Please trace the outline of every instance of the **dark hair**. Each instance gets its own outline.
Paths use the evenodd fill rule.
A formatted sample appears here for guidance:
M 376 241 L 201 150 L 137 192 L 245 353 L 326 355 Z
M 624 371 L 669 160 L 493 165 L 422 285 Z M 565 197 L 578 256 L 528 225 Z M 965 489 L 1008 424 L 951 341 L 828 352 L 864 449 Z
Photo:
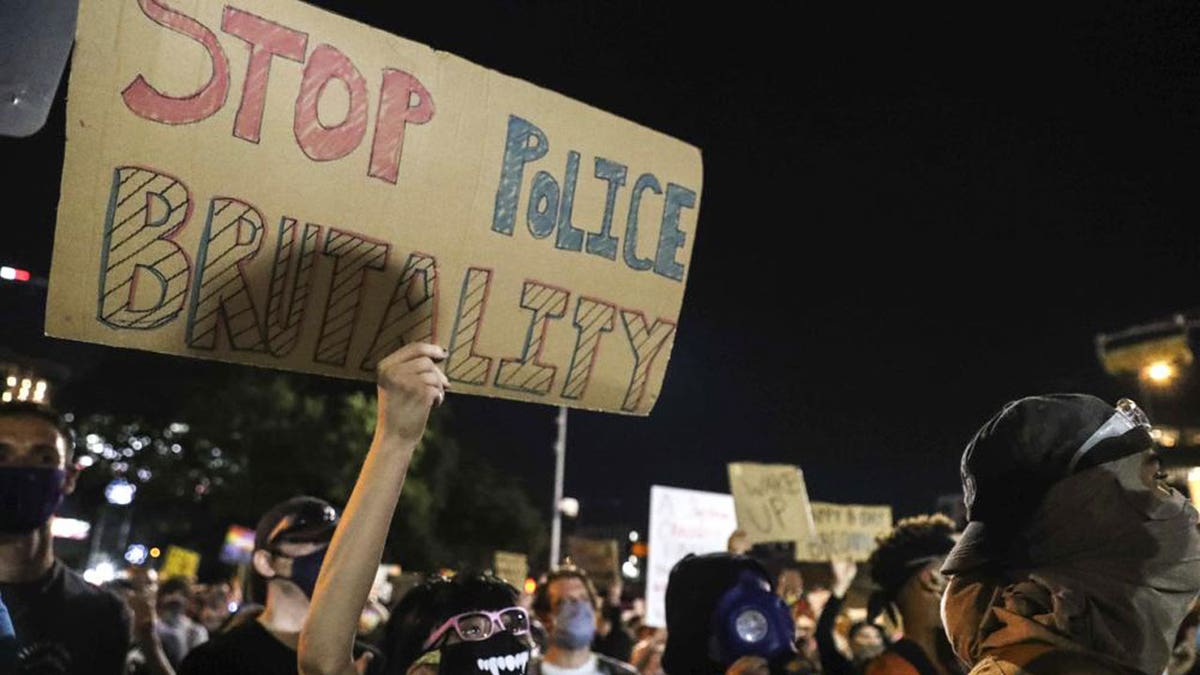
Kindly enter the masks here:
M 174 576 L 162 582 L 158 588 L 158 596 L 162 596 L 174 593 L 180 593 L 190 598 L 192 587 L 191 582 L 186 577 L 178 576 Z
M 878 606 L 874 610 L 894 601 L 903 585 L 924 566 L 919 563 L 947 555 L 954 545 L 955 524 L 943 514 L 932 514 L 901 519 L 889 533 L 877 538 L 877 547 L 868 560 L 873 580 L 880 588 L 873 600 Z M 869 615 L 875 615 L 873 610 Z
M 73 460 L 75 445 L 75 435 L 73 429 L 57 411 L 47 406 L 29 402 L 15 402 L 0 405 L 0 416 L 25 416 L 38 418 L 50 424 L 64 438 L 66 447 L 65 460 L 68 464 Z
M 388 622 L 382 647 L 387 654 L 386 671 L 387 675 L 404 675 L 412 664 L 425 652 L 424 645 L 430 634 L 449 618 L 471 610 L 498 610 L 516 605 L 518 597 L 516 589 L 494 575 L 473 573 L 461 573 L 452 578 L 437 577 L 428 580 L 410 590 L 394 608 Z
M 599 609 L 600 605 L 597 590 L 586 572 L 581 568 L 570 565 L 565 565 L 554 570 L 544 576 L 537 586 L 533 600 L 532 607 L 536 614 L 543 616 L 550 613 L 552 609 L 549 594 L 549 587 L 553 582 L 565 579 L 577 579 L 582 582 L 595 609 Z

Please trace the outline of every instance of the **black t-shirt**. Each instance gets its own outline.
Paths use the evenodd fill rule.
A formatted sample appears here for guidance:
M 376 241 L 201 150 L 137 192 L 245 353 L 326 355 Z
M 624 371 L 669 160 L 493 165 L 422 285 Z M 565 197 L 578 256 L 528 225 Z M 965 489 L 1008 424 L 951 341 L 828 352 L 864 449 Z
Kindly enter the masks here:
M 177 675 L 205 675 L 212 673 L 235 675 L 298 675 L 298 653 L 272 635 L 259 621 L 251 619 L 226 633 L 215 636 L 189 653 L 177 671 Z M 353 654 L 357 656 L 366 647 L 356 642 Z M 372 666 L 382 660 L 377 651 Z
M 0 593 L 11 614 L 18 645 L 18 673 L 42 675 L 119 675 L 123 672 L 125 660 L 131 641 L 129 612 L 123 601 L 110 592 L 98 588 L 85 581 L 80 575 L 56 560 L 50 571 L 42 579 L 27 583 L 0 583 Z
M 298 674 L 297 652 L 278 640 L 256 620 L 250 620 L 224 634 L 218 635 L 191 651 L 180 666 L 177 675 L 196 675 L 214 673 L 269 675 L 294 675 Z

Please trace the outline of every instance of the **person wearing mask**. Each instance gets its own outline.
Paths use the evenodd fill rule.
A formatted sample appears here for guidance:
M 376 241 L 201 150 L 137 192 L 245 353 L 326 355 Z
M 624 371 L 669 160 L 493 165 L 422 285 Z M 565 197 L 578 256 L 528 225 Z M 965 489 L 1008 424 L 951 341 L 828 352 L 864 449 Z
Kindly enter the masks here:
M 568 566 L 552 571 L 538 586 L 533 605 L 535 613 L 547 632 L 547 645 L 541 661 L 542 675 L 635 675 L 636 671 L 631 665 L 593 651 L 591 647 L 597 631 L 597 611 L 600 603 L 591 581 L 583 570 Z
M 873 579 L 878 588 L 869 601 L 868 615 L 875 618 L 881 611 L 888 613 L 894 624 L 898 621 L 903 627 L 903 637 L 889 646 L 881 656 L 869 663 L 865 671 L 866 675 L 956 675 L 963 672 L 947 641 L 939 613 L 941 596 L 946 582 L 938 569 L 954 545 L 955 528 L 953 522 L 939 513 L 901 519 L 889 533 L 879 538 L 877 547 L 868 560 Z
M 411 343 L 382 359 L 377 367 L 377 415 L 374 436 L 343 516 L 333 537 L 300 638 L 299 665 L 303 675 L 357 675 L 366 664 L 352 660 L 351 649 L 363 607 L 367 602 L 410 462 L 423 435 L 431 409 L 443 402 L 449 381 L 438 365 L 446 359 L 446 350 L 433 344 Z M 530 669 L 533 656 L 528 613 L 519 605 L 516 591 L 500 581 L 467 579 L 448 586 L 433 584 L 419 592 L 426 596 L 403 600 L 390 617 L 383 651 L 390 655 L 385 665 L 389 674 L 476 673 L 525 675 Z
M 297 647 L 300 630 L 308 613 L 315 583 L 338 518 L 333 506 L 315 497 L 302 496 L 287 500 L 271 508 L 260 520 L 256 529 L 251 581 L 252 593 L 255 599 L 265 597 L 264 609 L 252 620 L 248 620 L 192 650 L 185 658 L 179 670 L 181 675 L 212 673 L 271 675 L 297 674 Z
M 121 674 L 130 645 L 130 617 L 124 602 L 114 594 L 91 585 L 55 557 L 49 521 L 63 499 L 74 490 L 80 467 L 73 464 L 73 444 L 70 430 L 52 410 L 31 404 L 19 403 L 0 405 L 0 594 L 7 605 L 17 638 L 19 669 L 38 673 Z
M 1177 633 L 1200 590 L 1200 540 L 1196 511 L 1186 498 L 1166 484 L 1145 414 L 1129 398 L 1118 401 L 1115 407 L 1093 396 L 1080 394 L 1030 396 L 1008 403 L 980 428 L 962 454 L 961 471 L 969 524 L 942 569 L 951 579 L 942 605 L 946 628 L 956 654 L 972 667 L 972 675 L 1067 673 L 1160 675 L 1168 665 Z
M 873 623 L 862 621 L 854 623 L 848 632 L 849 660 L 839 649 L 835 640 L 835 625 L 842 610 L 845 598 L 857 574 L 857 564 L 851 560 L 833 560 L 831 564 L 834 581 L 830 595 L 823 606 L 816 628 L 816 641 L 824 675 L 861 675 L 869 662 L 881 655 L 887 647 L 886 639 L 881 628 Z
M 165 653 L 173 668 L 178 668 L 188 653 L 208 640 L 207 630 L 189 617 L 185 612 L 191 602 L 191 584 L 185 577 L 174 577 L 163 582 L 158 587 L 156 630 Z
M 663 670 L 670 675 L 719 675 L 723 673 L 755 673 L 816 672 L 810 664 L 797 663 L 797 652 L 793 641 L 795 629 L 790 611 L 772 587 L 771 578 L 762 564 L 747 556 L 724 553 L 685 556 L 671 569 L 665 596 L 665 606 L 667 639 L 662 661 Z

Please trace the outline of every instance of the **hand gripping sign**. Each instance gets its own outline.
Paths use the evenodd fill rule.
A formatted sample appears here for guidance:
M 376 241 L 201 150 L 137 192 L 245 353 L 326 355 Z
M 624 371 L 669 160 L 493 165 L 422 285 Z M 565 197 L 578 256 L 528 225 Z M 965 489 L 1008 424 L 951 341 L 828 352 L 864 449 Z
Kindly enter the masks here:
M 349 378 L 370 379 L 378 359 L 407 342 L 432 341 L 449 348 L 445 367 L 456 391 L 641 415 L 649 414 L 659 394 L 673 342 L 696 232 L 702 177 L 700 153 L 690 146 L 546 90 L 292 0 L 82 0 L 68 99 L 67 144 L 46 322 L 50 335 L 119 346 Z

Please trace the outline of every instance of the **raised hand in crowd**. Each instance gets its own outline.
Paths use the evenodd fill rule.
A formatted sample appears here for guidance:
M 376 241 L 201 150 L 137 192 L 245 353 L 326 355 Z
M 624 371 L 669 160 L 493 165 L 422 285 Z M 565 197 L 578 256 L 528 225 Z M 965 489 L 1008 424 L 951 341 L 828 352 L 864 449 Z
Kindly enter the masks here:
M 360 616 L 369 595 L 409 464 L 425 429 L 431 409 L 443 401 L 449 381 L 438 365 L 447 355 L 445 349 L 432 344 L 416 343 L 404 346 L 381 361 L 377 369 L 378 410 L 375 433 L 364 464 L 322 566 L 299 643 L 299 668 L 306 675 L 357 675 L 365 666 L 365 661 L 355 662 L 351 656 Z

